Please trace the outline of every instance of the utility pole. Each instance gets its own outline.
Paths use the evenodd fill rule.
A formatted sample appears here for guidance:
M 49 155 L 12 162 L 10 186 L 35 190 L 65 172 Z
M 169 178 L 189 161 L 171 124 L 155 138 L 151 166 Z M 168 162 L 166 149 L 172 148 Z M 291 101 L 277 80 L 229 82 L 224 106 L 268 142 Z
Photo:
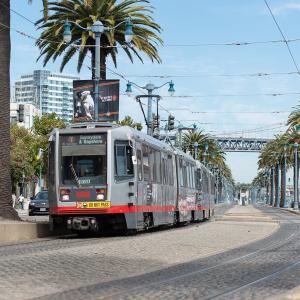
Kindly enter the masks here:
M 137 101 L 139 101 L 138 99 L 143 98 L 141 97 L 146 97 L 148 98 L 147 109 L 147 116 L 145 119 L 147 126 L 147 134 L 151 136 L 152 136 L 153 132 L 152 131 L 152 99 L 155 98 L 157 99 L 157 116 L 158 114 L 158 101 L 162 98 L 158 95 L 153 95 L 153 91 L 162 87 L 168 84 L 169 84 L 169 88 L 168 91 L 171 97 L 172 96 L 173 96 L 175 92 L 173 80 L 165 83 L 160 86 L 155 86 L 154 84 L 150 83 L 149 83 L 144 86 L 140 86 L 135 83 L 131 82 L 127 82 L 126 93 L 129 97 L 130 96 L 132 92 L 132 85 L 133 85 L 141 89 L 147 90 L 147 95 L 140 95 L 136 96 Z M 140 104 L 141 108 L 145 118 L 145 114 L 142 107 L 141 102 Z

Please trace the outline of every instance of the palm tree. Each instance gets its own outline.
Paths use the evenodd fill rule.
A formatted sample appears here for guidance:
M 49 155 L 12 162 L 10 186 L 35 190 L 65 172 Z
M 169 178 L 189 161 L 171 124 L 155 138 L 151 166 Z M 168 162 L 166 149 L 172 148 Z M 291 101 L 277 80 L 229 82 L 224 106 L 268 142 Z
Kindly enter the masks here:
M 206 134 L 201 130 L 197 131 L 191 130 L 183 135 L 183 139 L 182 144 L 184 151 L 188 151 L 194 155 L 194 144 L 198 142 L 198 155 L 197 159 L 204 160 L 204 156 L 206 162 L 215 166 L 230 183 L 234 185 L 234 182 L 231 171 L 226 163 L 225 154 L 220 148 L 214 139 L 207 134 Z M 206 148 L 208 149 L 207 152 L 209 153 L 206 153 Z
M 4 28 L 4 29 L 0 31 L 0 63 L 1 67 L 0 78 L 1 89 L 0 98 L 0 104 L 1 108 L 0 113 L 0 135 L 1 137 L 0 150 L 0 217 L 16 219 L 17 215 L 11 204 L 11 188 L 10 165 L 10 118 L 9 120 L 10 112 L 10 61 L 10 34 L 9 29 Z M 3 0 L 0 10 L 0 22 L 10 27 L 10 0 Z
M 297 106 L 296 110 L 295 110 L 290 114 L 288 118 L 287 125 L 288 125 L 290 129 L 295 127 L 296 125 L 300 124 L 300 106 Z
M 36 25 L 43 31 L 37 43 L 41 51 L 40 58 L 44 56 L 44 67 L 50 59 L 56 60 L 59 56 L 63 55 L 60 70 L 61 71 L 74 55 L 79 51 L 77 66 L 78 73 L 81 70 L 84 60 L 90 52 L 92 74 L 94 79 L 95 61 L 95 35 L 90 31 L 85 31 L 76 26 L 72 26 L 72 41 L 67 44 L 63 42 L 64 22 L 68 20 L 76 23 L 82 27 L 86 28 L 92 25 L 96 20 L 100 20 L 105 27 L 113 27 L 130 17 L 134 27 L 134 37 L 130 45 L 125 42 L 124 36 L 125 24 L 122 24 L 114 30 L 106 31 L 101 36 L 101 51 L 100 58 L 101 70 L 100 79 L 106 79 L 106 59 L 110 55 L 115 66 L 117 65 L 117 56 L 119 47 L 123 49 L 133 63 L 133 56 L 136 56 L 142 63 L 143 61 L 140 51 L 150 58 L 152 62 L 161 62 L 156 46 L 162 43 L 162 39 L 156 34 L 161 32 L 161 27 L 155 23 L 150 15 L 153 11 L 151 6 L 141 4 L 148 4 L 149 0 L 124 0 L 118 4 L 116 0 L 66 0 L 60 1 L 50 2 L 48 8 L 50 13 L 48 19 L 43 18 L 37 21 Z
M 134 122 L 134 120 L 129 116 L 125 116 L 125 118 L 117 123 L 121 126 L 128 126 L 136 129 L 140 131 L 141 131 L 143 127 L 141 123 L 138 123 Z
M 18 219 L 18 215 L 12 207 L 11 202 L 11 184 L 10 161 L 10 84 L 10 47 L 11 47 L 9 26 L 10 28 L 10 0 L 1 0 L 0 5 L 0 21 L 4 26 L 0 32 L 0 64 L 1 68 L 0 77 L 0 87 L 1 91 L 0 96 L 0 137 L 1 135 L 0 151 L 0 217 L 12 219 Z M 44 6 L 46 12 L 47 5 L 46 7 L 47 0 L 43 0 Z

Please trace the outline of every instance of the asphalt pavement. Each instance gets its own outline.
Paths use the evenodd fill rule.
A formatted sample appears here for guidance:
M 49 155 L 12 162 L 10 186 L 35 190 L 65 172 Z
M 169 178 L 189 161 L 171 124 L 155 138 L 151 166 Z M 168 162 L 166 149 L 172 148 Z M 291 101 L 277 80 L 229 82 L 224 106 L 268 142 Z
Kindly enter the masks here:
M 272 208 L 263 207 L 257 208 L 236 206 L 231 208 L 219 206 L 216 212 L 218 221 L 206 221 L 182 227 L 139 234 L 135 236 L 115 236 L 91 238 L 62 237 L 57 239 L 52 238 L 3 246 L 0 246 L 0 299 L 178 299 L 263 299 L 284 294 L 300 285 L 299 222 L 299 216 Z M 222 211 L 225 215 L 221 219 Z

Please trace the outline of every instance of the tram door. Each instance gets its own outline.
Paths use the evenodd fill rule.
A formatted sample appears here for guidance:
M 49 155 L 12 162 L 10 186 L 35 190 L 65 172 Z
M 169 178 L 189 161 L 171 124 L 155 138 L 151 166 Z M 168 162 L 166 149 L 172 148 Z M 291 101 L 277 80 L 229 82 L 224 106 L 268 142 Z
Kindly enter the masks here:
M 167 208 L 168 201 L 169 187 L 169 175 L 170 177 L 168 170 L 168 157 L 167 153 L 162 153 L 162 163 L 161 167 L 162 171 L 162 207 L 164 207 L 163 211 L 161 214 L 161 220 L 163 224 L 167 223 L 167 215 L 168 213 L 166 208 Z
M 143 207 L 144 203 L 143 202 L 145 196 L 144 193 L 144 184 L 143 167 L 142 152 L 142 148 L 140 143 L 136 143 L 136 149 L 137 169 L 137 196 L 136 200 L 137 214 L 137 221 L 138 227 L 143 227 L 144 221 L 143 213 L 139 208 Z

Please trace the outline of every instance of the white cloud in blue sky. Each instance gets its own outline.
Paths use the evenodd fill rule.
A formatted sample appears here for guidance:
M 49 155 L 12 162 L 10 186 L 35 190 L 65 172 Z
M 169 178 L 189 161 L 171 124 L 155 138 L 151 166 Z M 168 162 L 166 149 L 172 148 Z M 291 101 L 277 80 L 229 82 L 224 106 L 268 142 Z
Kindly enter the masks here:
M 260 77 L 251 76 L 245 77 L 221 77 L 210 75 L 227 74 L 235 74 L 293 72 L 295 68 L 284 44 L 274 43 L 243 46 L 167 46 L 176 44 L 191 45 L 191 44 L 279 40 L 281 37 L 262 0 L 184 0 L 152 0 L 151 4 L 155 7 L 154 18 L 163 28 L 162 37 L 166 46 L 159 49 L 163 61 L 161 65 L 153 64 L 146 58 L 144 64 L 137 62 L 132 65 L 120 49 L 118 68 L 114 68 L 110 60 L 107 62 L 110 68 L 124 75 L 172 75 L 177 95 L 196 96 L 192 98 L 163 98 L 161 105 L 167 109 L 188 107 L 192 111 L 212 112 L 241 111 L 289 111 L 298 104 L 299 96 L 293 95 L 272 97 L 268 96 L 224 97 L 223 94 L 249 94 L 299 92 L 300 77 L 296 75 L 283 75 Z M 241 132 L 239 135 L 269 138 L 284 129 L 277 124 L 286 122 L 287 114 L 197 114 L 182 110 L 174 110 L 175 117 L 184 124 L 189 125 L 196 119 L 207 132 L 218 135 L 224 132 Z M 12 31 L 12 52 L 11 77 L 13 81 L 23 74 L 42 67 L 42 61 L 36 62 L 39 52 L 33 41 Z M 267 0 L 276 14 L 279 23 L 288 38 L 300 38 L 300 1 Z M 256 164 L 257 154 L 228 154 L 228 160 L 238 181 L 250 181 L 256 173 Z M 37 0 L 31 5 L 19 0 L 11 0 L 12 8 L 34 21 L 41 17 L 41 1 Z M 143 117 L 135 100 L 122 95 L 121 100 L 121 115 L 130 114 L 139 121 L 143 121 Z M 33 25 L 12 12 L 12 27 L 35 36 L 39 36 Z M 300 42 L 295 42 L 290 44 L 296 60 L 300 65 Z M 72 63 L 66 66 L 65 72 L 77 74 L 75 58 Z M 60 60 L 54 63 L 49 62 L 46 68 L 58 73 Z M 136 77 L 127 77 L 140 85 L 145 85 L 149 79 Z M 80 78 L 85 79 L 90 77 L 90 70 L 83 66 Z M 159 85 L 170 79 L 152 78 L 153 83 Z M 121 80 L 121 92 L 125 89 L 126 81 Z M 163 95 L 167 95 L 167 87 L 159 91 Z M 182 75 L 192 75 L 195 77 L 176 77 Z M 263 131 L 255 132 L 254 128 L 262 128 Z M 162 111 L 162 119 L 168 114 Z M 110 78 L 117 78 L 108 72 Z M 89 58 L 84 64 L 90 65 Z M 198 95 L 207 95 L 207 97 L 196 97 Z M 202 76 L 204 73 L 211 76 Z

